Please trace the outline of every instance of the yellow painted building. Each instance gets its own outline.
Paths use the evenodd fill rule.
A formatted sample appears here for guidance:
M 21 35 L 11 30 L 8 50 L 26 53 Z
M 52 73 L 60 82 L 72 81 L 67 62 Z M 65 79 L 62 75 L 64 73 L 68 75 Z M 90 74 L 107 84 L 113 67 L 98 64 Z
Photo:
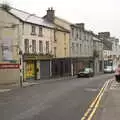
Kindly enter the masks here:
M 59 58 L 63 58 L 70 57 L 70 34 L 71 26 L 70 28 L 71 23 L 68 22 L 55 16 L 54 12 L 55 11 L 51 8 L 47 10 L 47 15 L 44 16 L 44 20 L 45 19 L 50 22 L 56 25 L 55 35 L 55 39 L 53 43 L 54 43 L 53 47 L 54 55 L 54 57 L 56 52 L 56 57 Z
M 55 36 L 53 44 L 53 51 L 54 53 L 53 52 L 54 57 L 58 58 L 62 58 L 69 57 L 69 32 L 63 29 L 57 28 L 55 31 Z

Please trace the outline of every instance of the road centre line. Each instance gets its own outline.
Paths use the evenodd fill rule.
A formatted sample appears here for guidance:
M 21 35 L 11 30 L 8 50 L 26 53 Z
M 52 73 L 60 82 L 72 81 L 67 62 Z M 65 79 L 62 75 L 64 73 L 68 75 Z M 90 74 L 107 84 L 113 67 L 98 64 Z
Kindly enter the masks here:
M 105 90 L 107 87 L 110 81 L 111 80 L 107 81 L 106 85 L 98 100 L 96 103 L 94 108 L 87 120 L 91 120 L 97 109 L 99 105 L 103 95 L 104 95 Z
M 100 91 L 96 97 L 90 105 L 89 107 L 82 118 L 80 119 L 82 120 L 86 120 L 89 114 L 92 116 L 90 118 L 94 115 L 91 115 L 90 112 L 93 114 L 94 113 L 96 113 L 92 111 L 97 111 L 95 109 L 97 103 L 98 105 L 98 101 L 100 101 L 99 97 L 100 99 L 101 98 L 100 95 L 101 97 L 102 93 L 104 93 L 105 87 L 106 89 L 108 85 L 111 80 L 107 80 L 104 84 Z M 91 119 L 89 119 L 89 120 L 90 120 Z

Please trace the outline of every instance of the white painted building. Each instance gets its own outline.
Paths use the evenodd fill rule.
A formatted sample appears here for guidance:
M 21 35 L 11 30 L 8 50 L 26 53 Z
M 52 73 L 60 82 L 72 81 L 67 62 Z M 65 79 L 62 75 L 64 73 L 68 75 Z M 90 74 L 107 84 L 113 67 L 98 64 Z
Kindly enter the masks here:
M 119 59 L 120 55 L 120 51 L 119 44 L 119 39 L 115 38 L 116 37 L 111 37 L 110 40 L 112 43 L 112 53 L 111 51 L 110 55 L 112 58 L 113 62 L 113 66 L 117 66 L 120 62 L 120 57 Z
M 5 54 L 7 58 L 7 55 L 9 55 L 9 63 L 12 59 L 13 60 L 18 63 L 20 62 L 19 51 L 22 51 L 23 60 L 22 65 L 24 69 L 23 74 L 23 76 L 26 80 L 27 78 L 34 79 L 40 79 L 40 77 L 43 73 L 45 75 L 46 73 L 49 77 L 51 75 L 50 66 L 50 60 L 54 52 L 52 46 L 54 39 L 54 25 L 35 15 L 36 14 L 32 14 L 13 8 L 11 8 L 8 10 L 2 8 L 2 5 L 0 5 L 0 39 L 1 47 L 0 54 L 1 52 L 0 58 L 1 56 L 1 62 L 4 62 Z M 44 68 L 48 67 L 48 69 L 41 69 L 41 65 L 39 64 L 46 65 Z M 45 63 L 40 60 L 46 60 L 49 62 Z M 5 43 L 8 41 L 9 45 Z M 6 54 L 6 49 L 8 50 Z M 35 72 L 38 71 L 37 73 Z
M 71 56 L 74 57 L 92 57 L 93 55 L 93 43 L 92 36 L 92 32 L 90 31 L 85 30 L 84 25 L 84 23 L 78 23 L 80 24 L 76 24 L 72 25 L 72 33 L 71 37 L 72 35 L 71 40 Z
M 103 52 L 104 51 L 103 48 L 103 43 L 101 39 L 100 38 L 99 39 L 97 35 L 93 34 L 93 50 L 94 64 L 94 69 L 95 73 L 98 73 L 103 72 L 103 65 L 104 61 Z

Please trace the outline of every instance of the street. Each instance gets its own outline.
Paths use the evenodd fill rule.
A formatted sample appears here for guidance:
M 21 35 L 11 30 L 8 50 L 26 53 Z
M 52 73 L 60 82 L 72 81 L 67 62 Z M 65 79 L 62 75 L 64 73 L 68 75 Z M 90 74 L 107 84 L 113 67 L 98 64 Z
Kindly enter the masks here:
M 61 80 L 52 82 L 48 82 L 33 86 L 20 89 L 15 89 L 11 91 L 2 93 L 0 93 L 0 119 L 3 120 L 80 120 L 95 97 L 96 97 L 106 80 L 110 79 L 114 76 L 111 74 L 105 74 L 103 75 L 99 75 L 92 78 L 81 78 L 77 79 L 77 78 L 69 80 Z

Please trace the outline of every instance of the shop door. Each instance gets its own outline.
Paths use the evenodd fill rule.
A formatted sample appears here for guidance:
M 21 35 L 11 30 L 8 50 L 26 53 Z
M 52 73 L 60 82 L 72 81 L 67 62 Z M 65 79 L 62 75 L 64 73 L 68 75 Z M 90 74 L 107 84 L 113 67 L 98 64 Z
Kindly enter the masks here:
M 46 79 L 50 78 L 50 61 L 40 61 L 40 78 L 42 79 Z

